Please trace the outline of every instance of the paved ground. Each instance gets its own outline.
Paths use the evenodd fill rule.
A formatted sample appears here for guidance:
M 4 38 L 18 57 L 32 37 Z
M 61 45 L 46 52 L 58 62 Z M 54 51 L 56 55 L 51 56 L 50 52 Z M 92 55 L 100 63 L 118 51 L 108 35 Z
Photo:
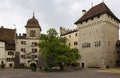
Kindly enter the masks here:
M 68 72 L 50 72 L 52 73 L 48 72 L 50 73 L 42 72 L 38 72 L 40 71 L 34 72 L 33 72 L 30 70 L 26 70 L 22 69 L 24 70 L 18 69 L 14 70 L 16 69 L 6 69 L 4 70 L 0 70 L 0 78 L 120 78 L 120 74 L 116 74 L 103 72 L 97 72 L 100 70 L 96 69 L 89 69 L 76 71 Z
M 113 73 L 120 74 L 120 68 L 112 68 L 108 69 L 104 69 L 98 71 L 100 72 L 106 72 Z

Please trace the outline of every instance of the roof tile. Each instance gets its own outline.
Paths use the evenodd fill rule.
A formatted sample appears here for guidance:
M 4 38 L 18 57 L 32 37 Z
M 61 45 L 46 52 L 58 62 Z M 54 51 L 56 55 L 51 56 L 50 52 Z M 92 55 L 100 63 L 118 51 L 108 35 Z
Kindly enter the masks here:
M 101 3 L 93 7 L 87 12 L 78 20 L 74 23 L 77 24 L 78 24 L 82 22 L 83 21 L 87 20 L 96 16 L 99 15 L 106 13 L 111 15 L 113 17 L 118 21 L 120 22 L 120 21 L 112 12 L 106 5 L 104 2 Z

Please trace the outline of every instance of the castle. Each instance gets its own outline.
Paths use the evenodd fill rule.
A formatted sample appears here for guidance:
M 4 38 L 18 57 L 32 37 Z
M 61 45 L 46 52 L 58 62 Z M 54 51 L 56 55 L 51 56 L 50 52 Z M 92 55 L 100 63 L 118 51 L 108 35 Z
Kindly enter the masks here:
M 65 27 L 60 27 L 60 37 L 66 37 L 68 40 L 66 44 L 72 48 L 78 48 L 79 51 L 81 56 L 81 60 L 79 62 L 81 67 L 99 67 L 103 68 L 110 67 L 114 67 L 116 63 L 117 60 L 119 60 L 118 56 L 117 58 L 117 53 L 115 45 L 116 45 L 116 42 L 119 38 L 119 25 L 120 21 L 107 6 L 104 2 L 103 2 L 99 4 L 95 6 L 94 6 L 90 9 L 88 11 L 84 10 L 82 11 L 83 13 L 82 17 L 74 23 L 77 25 L 77 28 L 72 30 L 68 29 L 63 28 Z M 42 31 L 38 21 L 33 14 L 33 17 L 27 21 L 27 24 L 25 25 L 26 31 L 26 33 L 22 34 L 16 34 L 16 29 L 8 29 L 1 26 L 0 31 L 0 53 L 1 51 L 0 58 L 0 65 L 4 63 L 6 67 L 19 67 L 20 64 L 26 66 L 26 67 L 37 66 L 39 58 L 39 49 L 38 47 L 39 39 L 41 32 Z
M 41 29 L 41 28 L 38 21 L 33 14 L 33 17 L 27 21 L 27 23 L 25 27 L 26 29 L 26 33 L 22 34 L 16 34 L 16 29 L 9 29 L 3 27 L 3 25 L 0 29 L 0 36 L 1 34 L 0 41 L 0 53 L 1 51 L 0 60 L 0 65 L 3 64 L 5 64 L 6 67 L 19 67 L 20 65 L 28 67 L 34 66 L 36 67 L 38 63 L 39 51 L 38 45 L 40 37 Z
M 117 54 L 115 46 L 116 42 L 119 38 L 119 25 L 120 21 L 107 6 L 104 2 L 103 2 L 99 4 L 95 6 L 94 6 L 90 9 L 88 11 L 84 10 L 82 11 L 83 13 L 82 17 L 79 17 L 81 18 L 74 23 L 77 25 L 77 31 L 71 33 L 71 31 L 67 31 L 63 28 L 59 28 L 63 30 L 61 30 L 61 36 L 63 36 L 68 38 L 68 42 L 70 41 L 74 42 L 74 36 L 73 36 L 70 38 L 67 37 L 74 33 L 77 33 L 78 43 L 78 49 L 80 53 L 81 57 L 80 64 L 81 67 L 99 67 L 103 68 L 108 67 L 114 67 L 118 58 L 117 59 Z M 72 45 L 71 48 L 73 48 Z M 67 45 L 69 45 L 68 43 Z

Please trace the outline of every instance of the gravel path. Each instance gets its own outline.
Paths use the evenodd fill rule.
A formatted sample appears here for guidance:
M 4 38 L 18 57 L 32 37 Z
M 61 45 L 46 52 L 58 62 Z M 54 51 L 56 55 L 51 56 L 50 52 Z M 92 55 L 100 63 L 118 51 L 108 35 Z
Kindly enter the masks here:
M 6 69 L 4 70 L 0 70 L 0 78 L 120 78 L 120 74 L 115 74 L 103 72 L 98 72 L 98 69 L 89 69 L 76 71 L 66 72 L 51 72 L 45 73 L 47 72 L 42 72 L 36 71 L 38 72 L 31 72 L 33 71 L 26 69 L 28 70 L 22 69 Z

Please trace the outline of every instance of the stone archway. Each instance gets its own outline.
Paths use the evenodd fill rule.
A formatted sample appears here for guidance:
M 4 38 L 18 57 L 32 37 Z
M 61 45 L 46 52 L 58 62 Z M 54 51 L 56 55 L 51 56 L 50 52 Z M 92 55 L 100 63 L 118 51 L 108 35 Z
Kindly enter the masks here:
M 35 63 L 31 63 L 30 66 L 31 69 L 32 67 L 36 68 L 36 64 Z

